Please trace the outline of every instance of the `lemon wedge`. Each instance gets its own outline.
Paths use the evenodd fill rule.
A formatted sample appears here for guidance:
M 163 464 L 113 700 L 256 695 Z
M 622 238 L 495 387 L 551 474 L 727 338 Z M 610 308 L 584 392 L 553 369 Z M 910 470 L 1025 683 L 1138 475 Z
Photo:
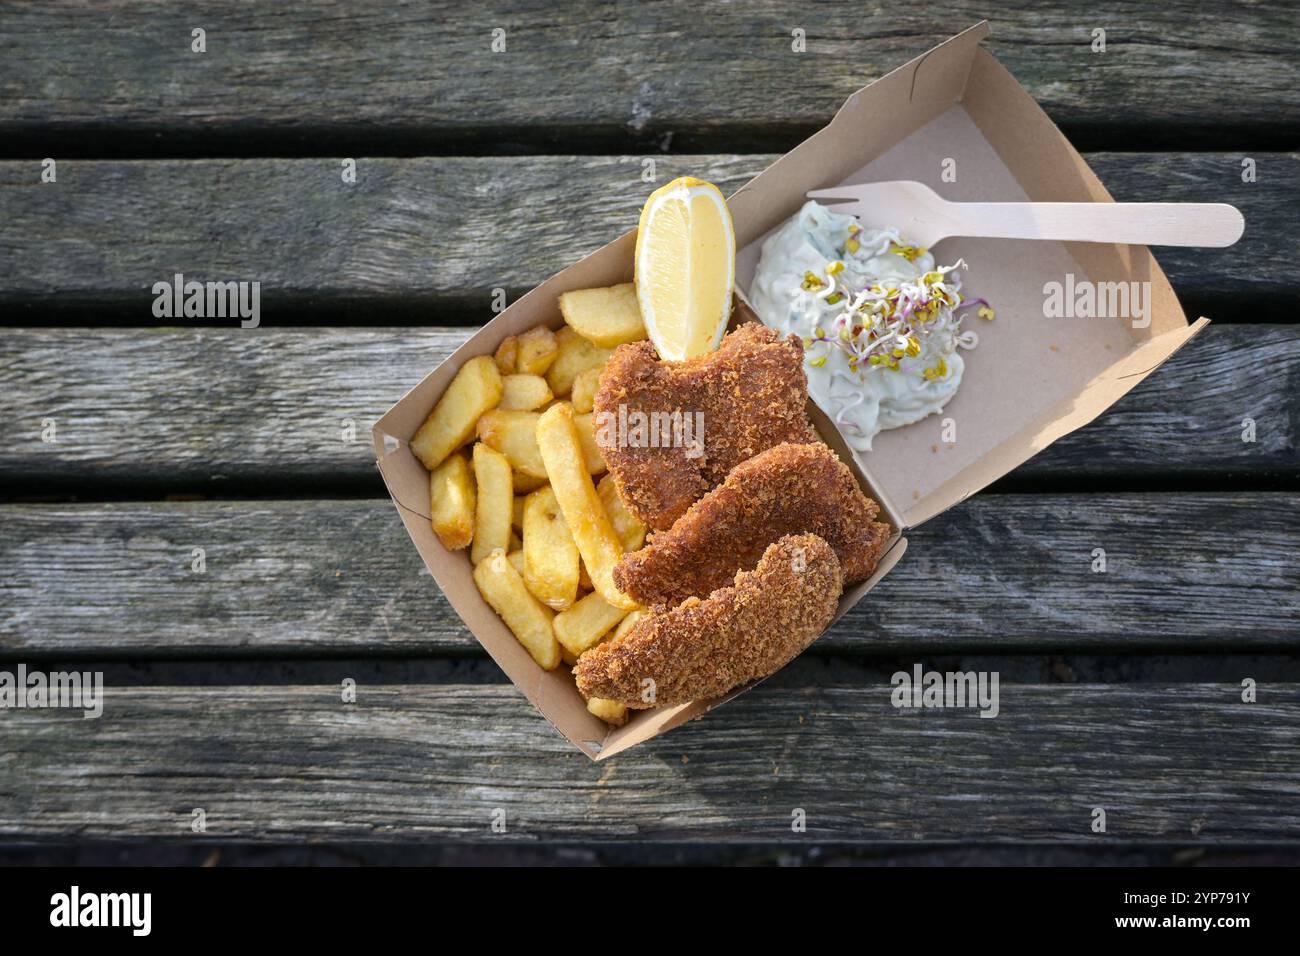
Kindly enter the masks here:
M 648 336 L 663 360 L 680 361 L 716 350 L 730 318 L 735 271 L 735 238 L 732 220 L 724 197 L 715 185 L 693 178 L 681 177 L 653 192 L 645 203 L 640 217 L 635 256 L 635 280 L 638 303 Z

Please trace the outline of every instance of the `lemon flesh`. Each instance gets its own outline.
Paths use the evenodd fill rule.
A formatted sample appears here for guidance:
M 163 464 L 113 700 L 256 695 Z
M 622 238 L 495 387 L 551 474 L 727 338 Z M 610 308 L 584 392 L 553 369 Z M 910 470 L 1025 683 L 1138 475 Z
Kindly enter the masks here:
M 710 352 L 718 346 L 730 317 L 735 264 L 735 240 L 732 220 L 724 198 L 714 185 L 684 176 L 653 192 L 642 209 L 636 247 L 635 274 L 638 301 L 647 333 L 663 360 L 679 361 Z

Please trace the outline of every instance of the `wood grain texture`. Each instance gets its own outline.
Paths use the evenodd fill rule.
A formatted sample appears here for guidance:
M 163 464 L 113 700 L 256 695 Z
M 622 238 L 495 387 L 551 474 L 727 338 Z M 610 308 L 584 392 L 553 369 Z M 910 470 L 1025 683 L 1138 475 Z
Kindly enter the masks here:
M 8 5 L 0 45 L 0 136 L 55 137 L 75 146 L 77 133 L 129 134 L 137 149 L 172 149 L 226 139 L 225 148 L 255 145 L 259 136 L 320 154 L 341 136 L 418 148 L 591 139 L 662 143 L 666 136 L 682 148 L 777 134 L 794 139 L 823 125 L 851 92 L 986 16 L 992 21 L 991 48 L 1060 124 L 1149 139 L 1174 126 L 1179 132 L 1293 128 L 1300 120 L 1300 68 L 1290 43 L 1299 22 L 1295 6 L 1282 0 L 1216 7 L 1212 18 L 1187 1 L 1137 6 L 1117 0 L 1099 0 L 1084 11 L 1066 0 L 1038 3 L 1028 16 L 1022 3 L 951 0 L 923 5 L 808 3 L 803 0 L 619 4 L 594 0 L 564 4 L 502 0 L 472 5 L 446 0 L 418 4 L 321 2 L 233 7 L 216 1 L 115 0 L 89 11 L 74 0 Z M 191 53 L 191 29 L 207 30 L 207 53 Z M 1107 52 L 1092 53 L 1093 28 L 1107 29 Z M 792 52 L 794 29 L 806 31 L 806 53 Z M 492 52 L 494 29 L 505 30 L 506 51 Z
M 62 161 L 56 184 L 41 184 L 39 164 L 0 161 L 0 260 L 10 264 L 0 275 L 0 323 L 39 322 L 51 309 L 90 325 L 108 306 L 123 324 L 154 325 L 152 285 L 180 272 L 193 279 L 259 281 L 263 325 L 307 322 L 323 310 L 334 319 L 380 321 L 392 313 L 417 324 L 480 324 L 491 317 L 492 289 L 503 288 L 513 298 L 634 226 L 651 184 L 642 180 L 643 157 L 550 157 L 361 159 L 355 186 L 341 182 L 339 160 Z M 1099 153 L 1086 157 L 1119 201 L 1216 201 L 1236 204 L 1247 217 L 1246 236 L 1229 250 L 1162 248 L 1157 254 L 1180 296 L 1219 319 L 1293 321 L 1289 295 L 1300 245 L 1289 216 L 1300 201 L 1300 154 L 1256 154 L 1258 181 L 1243 184 L 1240 153 Z M 659 156 L 654 171 L 656 183 L 687 173 L 714 182 L 727 192 L 738 188 L 777 157 L 768 155 Z
M 388 500 L 369 501 L 195 502 L 88 505 L 12 505 L 0 507 L 0 644 L 6 653 L 120 658 L 321 654 L 482 654 L 425 570 Z M 1300 647 L 1300 573 L 1293 558 L 1300 527 L 1300 495 L 1266 494 L 982 495 L 909 533 L 909 550 L 899 567 L 813 647 L 816 654 L 1088 649 L 1092 651 L 1284 649 Z M 1092 571 L 1097 547 L 1106 550 L 1106 573 Z M 194 548 L 204 549 L 205 571 L 193 571 Z
M 258 482 L 385 494 L 375 468 L 368 428 L 388 407 L 467 338 L 468 330 L 434 329 L 168 330 L 19 329 L 0 336 L 0 388 L 15 432 L 0 448 L 0 479 L 31 494 L 50 490 L 93 497 L 104 482 L 128 483 L 141 488 L 221 491 L 235 485 L 256 495 Z M 1100 419 L 1028 461 L 1015 475 L 1055 477 L 1300 473 L 1300 330 L 1286 326 L 1211 326 Z M 1256 442 L 1242 443 L 1242 422 L 1247 416 L 1256 420 Z M 56 442 L 42 441 L 43 420 L 54 419 Z M 354 441 L 344 441 L 348 422 L 355 429 Z
M 1291 672 L 1300 633 L 1300 495 L 1289 492 L 1160 493 L 1170 485 L 1278 487 L 1300 475 L 1300 338 L 1291 313 L 1300 155 L 1293 152 L 1300 131 L 1300 8 L 1283 0 L 1224 6 L 1043 3 L 849 4 L 792 0 L 561 4 L 517 0 L 231 5 L 214 0 L 0 3 L 0 368 L 0 399 L 10 431 L 0 446 L 0 496 L 372 495 L 359 499 L 0 504 L 0 661 L 98 659 L 120 675 L 157 666 L 164 686 L 111 686 L 101 720 L 66 711 L 0 709 L 0 841 L 360 842 L 409 846 L 431 839 L 533 851 L 562 840 L 632 851 L 639 843 L 806 848 L 809 841 L 887 847 L 946 841 L 1123 848 L 1174 844 L 1225 847 L 1300 840 L 1300 688 Z M 487 318 L 494 288 L 515 296 L 629 228 L 648 189 L 642 160 L 654 156 L 656 182 L 691 173 L 732 190 L 827 120 L 851 91 L 986 15 L 994 51 L 1075 141 L 1101 149 L 1087 158 L 1119 200 L 1230 201 L 1246 212 L 1247 236 L 1233 249 L 1156 251 L 1187 307 L 1240 325 L 1216 325 L 1104 417 L 1026 464 L 1018 479 L 1050 478 L 1061 494 L 983 494 L 915 531 L 902 564 L 798 663 L 720 711 L 604 765 L 590 765 L 495 670 L 424 572 L 374 471 L 368 425 Z M 1000 713 L 895 711 L 883 678 L 892 661 L 968 653 L 1005 656 Z M 263 283 L 263 330 L 153 328 L 151 285 L 173 275 Z M 1145 649 L 1206 660 L 1209 680 L 1106 656 L 1077 684 L 1046 655 L 1076 651 L 1112 656 Z M 1250 705 L 1239 699 L 1246 651 L 1287 656 Z M 39 183 L 42 156 L 59 157 L 58 184 Z M 357 704 L 338 699 L 351 667 L 361 682 Z M 359 157 L 357 183 L 340 182 L 341 157 Z M 207 53 L 189 52 L 192 28 L 207 30 Z M 1081 494 L 1094 477 L 1127 493 Z M 1241 183 L 1244 156 L 1258 162 L 1258 183 Z M 1107 834 L 1090 831 L 1094 807 L 1107 809 Z M 1096 26 L 1107 30 L 1107 53 L 1088 50 Z M 790 51 L 793 29 L 807 30 L 808 53 Z M 492 29 L 506 30 L 507 53 L 491 53 Z M 807 834 L 790 832 L 794 808 L 807 812 Z M 1257 442 L 1240 442 L 1244 417 L 1256 419 Z M 190 830 L 194 807 L 208 814 L 206 835 Z M 489 831 L 496 809 L 507 812 L 507 833 Z M 1093 573 L 1095 548 L 1106 549 L 1107 573 Z
M 503 843 L 556 840 L 893 841 L 951 840 L 1099 844 L 1170 840 L 1207 844 L 1274 841 L 1300 838 L 1300 684 L 1260 685 L 1258 703 L 1242 704 L 1239 684 L 1000 685 L 1000 716 L 981 720 L 973 710 L 895 711 L 888 684 L 787 686 L 773 680 L 693 723 L 597 766 L 561 738 L 516 690 L 502 686 L 359 686 L 356 704 L 341 705 L 339 687 L 109 688 L 100 720 L 51 709 L 0 712 L 0 840 L 77 834 L 79 840 L 194 839 L 192 810 L 204 809 L 209 840 L 497 840 Z M 1106 834 L 1091 832 L 1092 811 L 1106 809 Z M 791 832 L 794 809 L 806 813 L 807 833 Z M 489 830 L 497 809 L 505 811 L 506 833 Z

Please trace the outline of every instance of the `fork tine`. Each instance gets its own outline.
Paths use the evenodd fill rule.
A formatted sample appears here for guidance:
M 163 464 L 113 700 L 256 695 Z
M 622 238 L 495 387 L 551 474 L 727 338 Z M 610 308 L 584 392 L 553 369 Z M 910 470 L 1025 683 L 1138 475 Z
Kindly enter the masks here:
M 806 193 L 806 198 L 819 200 L 824 199 L 846 199 L 851 198 L 856 199 L 861 197 L 865 191 L 862 186 L 847 185 L 837 187 L 815 190 Z

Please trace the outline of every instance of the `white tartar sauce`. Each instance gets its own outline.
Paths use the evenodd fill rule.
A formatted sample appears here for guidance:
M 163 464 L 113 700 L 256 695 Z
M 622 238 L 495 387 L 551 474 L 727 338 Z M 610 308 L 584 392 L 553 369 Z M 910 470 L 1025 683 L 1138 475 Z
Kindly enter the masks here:
M 879 431 L 908 425 L 942 409 L 959 388 L 965 363 L 956 348 L 972 348 L 979 342 L 975 331 L 960 329 L 964 311 L 976 307 L 981 318 L 993 318 L 993 310 L 981 299 L 965 299 L 960 292 L 963 261 L 938 269 L 930 252 L 907 244 L 896 229 L 874 230 L 861 226 L 854 217 L 832 212 L 811 200 L 764 243 L 748 296 L 763 323 L 786 334 L 794 333 L 804 341 L 810 397 L 833 419 L 853 448 L 867 452 Z

